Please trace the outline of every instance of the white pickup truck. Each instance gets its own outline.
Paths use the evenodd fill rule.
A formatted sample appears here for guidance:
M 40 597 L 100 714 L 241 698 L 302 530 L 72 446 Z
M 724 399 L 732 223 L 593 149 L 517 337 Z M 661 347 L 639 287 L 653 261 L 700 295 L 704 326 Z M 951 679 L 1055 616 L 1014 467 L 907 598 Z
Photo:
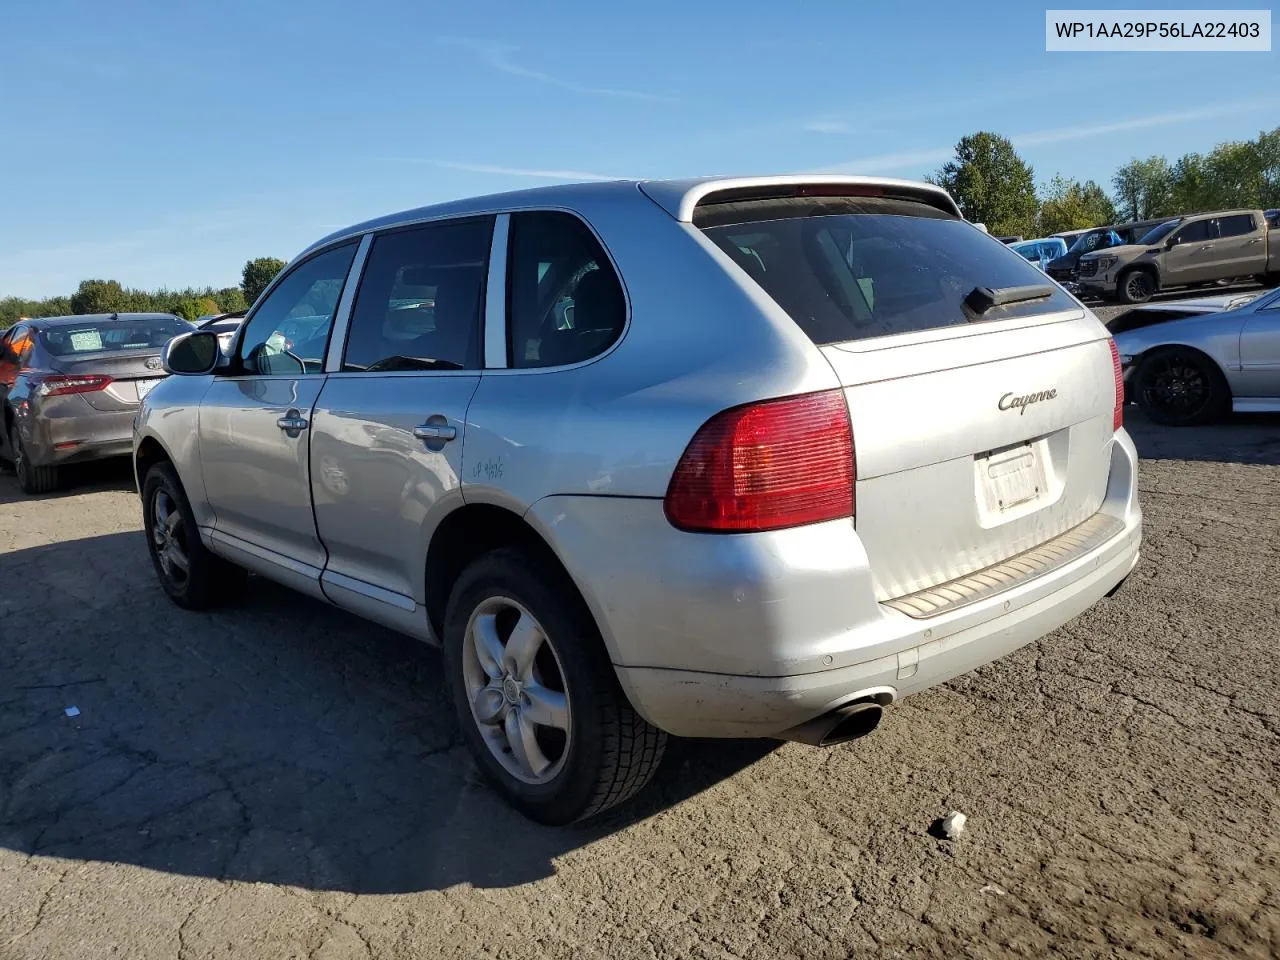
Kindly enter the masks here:
M 1280 279 L 1280 231 L 1270 228 L 1263 210 L 1226 211 L 1175 218 L 1151 230 L 1137 242 L 1081 256 L 1078 279 L 1082 292 L 1128 303 L 1144 303 L 1156 293 L 1170 288 L 1214 283 L 1218 281 L 1256 276 L 1272 283 Z

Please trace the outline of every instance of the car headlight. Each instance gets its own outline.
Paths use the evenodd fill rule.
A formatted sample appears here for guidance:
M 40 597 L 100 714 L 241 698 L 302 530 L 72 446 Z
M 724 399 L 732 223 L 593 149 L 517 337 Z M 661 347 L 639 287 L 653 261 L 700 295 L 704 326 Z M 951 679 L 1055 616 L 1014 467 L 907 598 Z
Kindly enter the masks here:
M 1103 256 L 1096 259 L 1098 272 L 1105 272 L 1109 270 L 1118 262 L 1118 258 L 1114 256 Z

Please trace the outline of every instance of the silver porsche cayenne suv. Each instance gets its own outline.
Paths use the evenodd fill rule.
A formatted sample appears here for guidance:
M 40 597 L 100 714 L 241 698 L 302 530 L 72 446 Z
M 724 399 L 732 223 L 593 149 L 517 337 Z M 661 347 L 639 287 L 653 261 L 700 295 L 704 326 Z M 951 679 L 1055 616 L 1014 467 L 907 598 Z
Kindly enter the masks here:
M 781 738 L 825 746 L 869 733 L 889 704 L 1037 640 L 1112 592 L 1136 565 L 1141 538 L 1135 450 L 1121 423 L 1123 394 L 1116 351 L 1102 323 L 1031 264 L 965 220 L 947 193 L 926 184 L 845 176 L 576 184 L 466 200 L 396 214 L 329 235 L 296 258 L 257 302 L 226 352 L 207 331 L 174 339 L 164 357 L 172 376 L 145 397 L 135 430 L 136 472 L 151 555 L 163 587 L 178 604 L 195 609 L 237 596 L 247 570 L 443 648 L 443 668 L 468 747 L 497 788 L 532 819 L 557 824 L 589 816 L 630 797 L 653 775 L 668 736 Z

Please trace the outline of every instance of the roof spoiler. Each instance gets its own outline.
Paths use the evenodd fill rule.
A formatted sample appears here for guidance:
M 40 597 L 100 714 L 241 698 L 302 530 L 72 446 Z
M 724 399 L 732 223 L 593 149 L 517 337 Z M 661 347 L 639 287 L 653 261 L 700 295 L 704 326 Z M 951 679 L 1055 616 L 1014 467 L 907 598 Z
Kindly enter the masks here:
M 640 190 L 677 220 L 692 223 L 695 208 L 701 204 L 746 199 L 770 199 L 802 195 L 815 196 L 834 195 L 880 195 L 924 202 L 958 218 L 964 218 L 952 197 L 941 187 L 922 182 L 878 177 L 826 175 L 791 175 L 785 176 L 746 178 L 714 178 L 694 180 L 646 181 L 639 184 Z

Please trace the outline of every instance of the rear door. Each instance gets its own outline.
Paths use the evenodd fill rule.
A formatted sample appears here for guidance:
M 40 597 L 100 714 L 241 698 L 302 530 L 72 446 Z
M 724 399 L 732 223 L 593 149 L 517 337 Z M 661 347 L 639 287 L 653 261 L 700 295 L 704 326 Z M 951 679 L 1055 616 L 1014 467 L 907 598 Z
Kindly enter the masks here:
M 335 601 L 396 625 L 396 608 L 408 617 L 425 599 L 425 555 L 431 529 L 453 500 L 460 501 L 467 408 L 480 380 L 483 354 L 482 319 L 493 221 L 492 216 L 434 223 L 385 233 L 374 238 L 355 300 L 340 368 L 331 373 L 316 405 L 311 436 L 311 486 L 318 532 L 328 555 L 323 587 Z
M 1217 239 L 1213 240 L 1207 259 L 1213 268 L 1215 278 L 1243 277 L 1264 273 L 1266 269 L 1266 226 L 1261 217 L 1250 213 L 1227 215 L 1217 219 Z
M 202 402 L 199 421 L 201 463 L 205 494 L 215 514 L 215 539 L 236 550 L 293 572 L 304 584 L 318 581 L 326 556 L 316 533 L 310 493 L 310 430 L 312 411 L 325 381 L 324 360 L 330 330 L 356 249 L 354 242 L 326 249 L 298 265 L 270 289 L 247 320 L 238 345 L 236 365 L 226 375 L 216 376 Z M 278 331 L 290 318 L 321 316 L 323 323 L 311 328 L 309 339 L 285 347 Z
M 898 597 L 998 563 L 1081 524 L 1098 511 L 1108 482 L 1116 395 L 1115 374 L 1105 328 L 1018 255 L 960 221 L 916 202 L 882 201 L 786 201 L 734 204 L 694 220 L 777 301 L 820 348 L 845 386 L 855 446 L 857 532 L 869 556 L 879 599 Z M 1022 289 L 1023 300 L 986 309 L 976 288 Z

